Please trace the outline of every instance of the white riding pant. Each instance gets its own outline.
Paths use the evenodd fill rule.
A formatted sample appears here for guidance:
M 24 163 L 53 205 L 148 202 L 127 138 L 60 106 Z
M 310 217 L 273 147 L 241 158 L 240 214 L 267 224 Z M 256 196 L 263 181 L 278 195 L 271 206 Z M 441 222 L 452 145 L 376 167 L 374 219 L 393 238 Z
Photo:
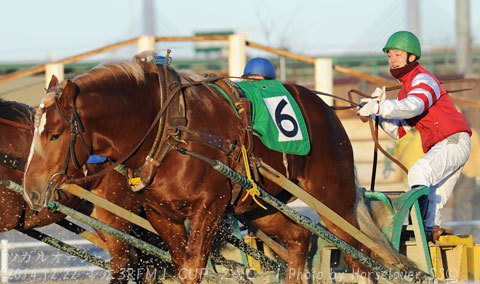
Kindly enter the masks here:
M 470 154 L 470 135 L 466 132 L 460 132 L 450 136 L 435 145 L 409 169 L 408 179 L 408 183 L 411 188 L 416 185 L 423 185 L 430 188 L 428 210 L 425 225 L 427 227 L 439 226 L 441 222 L 441 215 L 440 211 L 448 200 L 461 173 L 461 171 L 468 159 Z

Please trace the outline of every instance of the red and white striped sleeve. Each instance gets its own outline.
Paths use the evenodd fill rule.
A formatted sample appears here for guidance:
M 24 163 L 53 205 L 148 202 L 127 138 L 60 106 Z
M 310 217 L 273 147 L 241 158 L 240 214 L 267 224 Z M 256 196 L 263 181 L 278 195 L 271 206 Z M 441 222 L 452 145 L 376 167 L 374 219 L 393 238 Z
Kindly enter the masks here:
M 415 117 L 423 113 L 439 99 L 441 94 L 440 87 L 434 78 L 430 74 L 420 73 L 412 80 L 412 84 L 406 98 L 399 100 L 387 100 L 380 104 L 378 114 L 387 119 L 407 119 Z

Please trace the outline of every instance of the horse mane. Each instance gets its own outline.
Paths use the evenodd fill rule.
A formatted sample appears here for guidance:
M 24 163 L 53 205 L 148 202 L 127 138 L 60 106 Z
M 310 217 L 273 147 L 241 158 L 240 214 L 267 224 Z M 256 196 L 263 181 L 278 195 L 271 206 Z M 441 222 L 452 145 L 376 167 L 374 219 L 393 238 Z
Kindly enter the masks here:
M 86 73 L 75 77 L 73 80 L 80 86 L 83 92 L 86 85 L 94 89 L 116 88 L 120 87 L 119 83 L 123 82 L 125 78 L 133 78 L 139 86 L 145 82 L 145 71 L 138 61 L 134 58 L 133 60 L 116 63 L 108 62 L 102 63 L 92 69 Z
M 34 121 L 35 110 L 30 106 L 26 104 L 18 102 L 0 99 L 0 118 L 6 119 L 18 122 L 23 122 L 27 124 L 32 125 Z

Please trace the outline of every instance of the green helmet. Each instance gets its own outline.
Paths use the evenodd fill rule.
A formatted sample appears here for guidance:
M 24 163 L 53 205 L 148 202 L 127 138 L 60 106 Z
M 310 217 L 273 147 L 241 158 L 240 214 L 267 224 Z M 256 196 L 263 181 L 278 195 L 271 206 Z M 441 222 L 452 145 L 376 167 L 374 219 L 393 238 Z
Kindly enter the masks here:
M 387 41 L 383 49 L 382 49 L 385 53 L 392 49 L 402 50 L 415 55 L 419 58 L 421 57 L 421 50 L 420 43 L 417 37 L 413 33 L 406 31 L 398 31 L 391 35 Z

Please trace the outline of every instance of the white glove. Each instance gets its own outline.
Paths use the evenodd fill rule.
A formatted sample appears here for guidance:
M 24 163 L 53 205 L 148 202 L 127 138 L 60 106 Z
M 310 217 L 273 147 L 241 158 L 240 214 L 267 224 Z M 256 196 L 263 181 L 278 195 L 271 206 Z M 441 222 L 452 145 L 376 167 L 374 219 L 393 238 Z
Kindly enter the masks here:
M 369 98 L 365 98 L 360 100 L 361 103 L 365 103 L 357 112 L 358 115 L 363 116 L 370 116 L 373 114 L 377 114 L 379 109 L 379 105 L 376 100 L 377 99 Z
M 382 88 L 379 88 L 377 87 L 374 92 L 373 91 L 370 97 L 372 98 L 376 98 L 377 103 L 379 103 L 379 104 L 386 100 L 386 89 L 384 85 Z

